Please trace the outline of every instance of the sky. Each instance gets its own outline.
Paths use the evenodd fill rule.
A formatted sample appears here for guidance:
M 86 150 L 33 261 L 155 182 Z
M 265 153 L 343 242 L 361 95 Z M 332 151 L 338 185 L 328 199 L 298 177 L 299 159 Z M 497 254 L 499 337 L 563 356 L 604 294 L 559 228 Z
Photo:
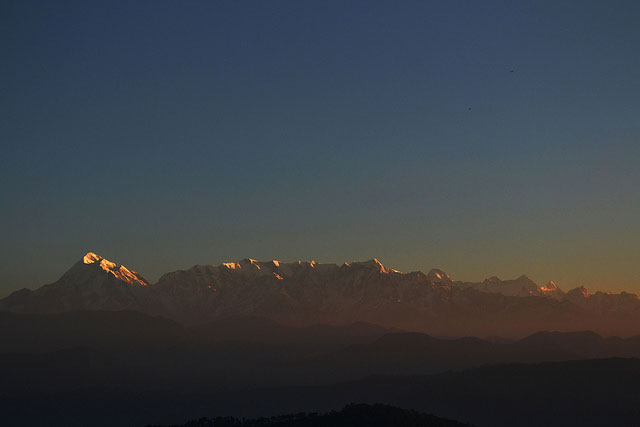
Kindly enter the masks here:
M 343 262 L 377 258 L 390 267 L 406 271 L 442 268 L 455 279 L 479 281 L 494 274 L 505 279 L 526 274 L 539 284 L 553 279 L 564 291 L 583 284 L 590 290 L 640 291 L 640 4 L 635 1 L 402 1 L 206 1 L 67 2 L 3 1 L 0 7 L 0 140 L 0 298 L 22 287 L 34 288 L 57 279 L 89 250 L 134 269 L 153 282 L 164 272 L 243 258 Z

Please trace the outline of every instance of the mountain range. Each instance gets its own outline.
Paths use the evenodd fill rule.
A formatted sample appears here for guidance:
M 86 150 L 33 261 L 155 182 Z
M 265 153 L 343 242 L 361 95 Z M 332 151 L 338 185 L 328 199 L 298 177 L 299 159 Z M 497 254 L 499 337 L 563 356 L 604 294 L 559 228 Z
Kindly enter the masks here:
M 283 263 L 275 260 L 264 262 L 249 259 L 217 265 L 197 265 L 189 269 L 165 273 L 155 284 L 151 284 L 135 271 L 89 252 L 56 281 L 34 290 L 24 289 L 17 291 L 0 301 L 0 311 L 24 313 L 57 313 L 81 310 L 128 310 L 161 316 L 192 325 L 241 316 L 258 316 L 287 325 L 340 324 L 367 322 L 387 327 L 447 336 L 487 336 L 520 337 L 542 330 L 591 330 L 607 335 L 629 336 L 640 333 L 640 299 L 636 294 L 598 292 L 591 294 L 581 287 L 563 293 L 552 281 L 540 287 L 525 275 L 508 281 L 493 277 L 480 282 L 455 281 L 443 270 L 403 273 L 385 266 L 376 259 L 339 265 L 304 262 Z

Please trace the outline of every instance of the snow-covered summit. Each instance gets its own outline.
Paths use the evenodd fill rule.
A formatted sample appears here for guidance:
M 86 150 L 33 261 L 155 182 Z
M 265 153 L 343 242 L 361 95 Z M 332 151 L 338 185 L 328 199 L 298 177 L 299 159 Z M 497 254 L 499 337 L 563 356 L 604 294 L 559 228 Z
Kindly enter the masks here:
M 148 283 L 140 274 L 127 268 L 123 265 L 119 265 L 100 256 L 92 252 L 88 252 L 82 259 L 82 263 L 86 265 L 96 265 L 105 272 L 112 275 L 119 280 L 137 286 L 146 286 Z
M 454 281 L 452 279 L 447 273 L 440 269 L 431 269 L 427 275 L 427 278 L 431 281 L 436 283 L 441 282 L 450 282 Z

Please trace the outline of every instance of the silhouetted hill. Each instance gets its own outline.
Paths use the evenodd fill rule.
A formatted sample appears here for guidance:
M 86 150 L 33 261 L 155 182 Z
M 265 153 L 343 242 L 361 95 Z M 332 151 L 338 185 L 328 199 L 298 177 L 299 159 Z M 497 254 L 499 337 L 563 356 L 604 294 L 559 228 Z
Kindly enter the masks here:
M 311 348 L 327 351 L 353 344 L 370 342 L 386 334 L 399 331 L 363 322 L 358 322 L 339 326 L 322 324 L 298 327 L 278 323 L 270 319 L 252 316 L 225 318 L 199 325 L 188 327 L 194 338 L 203 343 L 253 343 L 268 346 Z
M 574 358 L 593 358 L 616 357 L 640 357 L 640 336 L 636 336 L 624 339 L 617 337 L 603 337 L 591 331 L 569 332 L 550 332 L 546 331 L 533 334 L 519 341 L 519 344 L 539 348 L 545 348 L 551 351 L 565 352 L 568 354 L 573 354 Z
M 524 363 L 610 357 L 640 357 L 640 338 L 604 338 L 590 332 L 578 333 L 542 332 L 512 343 L 495 343 L 475 338 L 443 339 L 419 333 L 391 332 L 384 328 L 366 324 L 338 326 L 320 325 L 297 328 L 258 318 L 232 318 L 187 329 L 170 320 L 134 312 L 93 311 L 61 313 L 48 315 L 0 313 L 0 355 L 6 359 L 0 369 L 4 377 L 1 381 L 26 391 L 65 390 L 89 386 L 108 386 L 138 389 L 141 384 L 164 389 L 178 388 L 186 391 L 235 389 L 239 388 L 296 385 L 318 385 L 357 379 L 370 375 L 403 375 L 424 374 L 514 362 Z M 93 371 L 85 375 L 77 375 L 78 370 L 90 365 Z
M 325 358 L 325 363 L 332 363 L 335 371 L 343 370 L 363 376 L 376 374 L 401 375 L 433 373 L 445 370 L 468 368 L 488 364 L 494 364 L 510 362 L 528 362 L 562 360 L 576 358 L 574 353 L 560 349 L 549 349 L 543 346 L 522 345 L 518 343 L 498 344 L 471 337 L 452 339 L 435 338 L 421 333 L 392 333 L 383 336 L 372 342 L 352 345 L 332 353 Z
M 584 427 L 607 426 L 637 426 L 640 420 L 640 359 L 599 359 L 592 360 L 528 364 L 511 364 L 421 376 L 376 376 L 356 381 L 316 387 L 288 387 L 218 391 L 187 391 L 177 388 L 163 390 L 143 389 L 138 391 L 124 388 L 86 388 L 68 392 L 30 393 L 8 396 L 4 386 L 0 398 L 3 426 L 123 426 L 153 424 L 180 424 L 190 419 L 221 414 L 239 417 L 269 416 L 283 413 L 322 412 L 342 407 L 350 402 L 375 403 L 379 402 L 474 424 L 481 427 L 544 426 L 579 426 Z
M 303 413 L 275 416 L 267 418 L 247 419 L 240 419 L 229 417 L 220 417 L 212 419 L 204 418 L 188 422 L 180 426 L 171 427 L 350 427 L 357 426 L 380 427 L 463 427 L 469 425 L 422 413 L 381 404 L 370 405 L 364 404 L 351 404 L 340 410 L 322 414 L 312 413 Z
M 319 372 L 326 370 L 327 377 L 341 373 L 343 378 L 356 377 L 379 374 L 398 375 L 422 374 L 515 362 L 525 363 L 611 357 L 640 357 L 640 337 L 623 338 L 613 337 L 604 338 L 592 332 L 576 333 L 542 332 L 515 342 L 503 343 L 495 343 L 472 337 L 453 339 L 436 338 L 420 333 L 407 333 L 397 332 L 384 335 L 371 342 L 351 345 L 308 361 L 309 369 Z M 566 342 L 562 339 L 566 335 Z
M 0 342 L 2 342 L 2 352 L 32 352 L 53 351 L 73 347 L 88 347 L 98 349 L 121 347 L 128 349 L 146 346 L 182 345 L 191 339 L 183 326 L 172 320 L 157 316 L 150 316 L 136 311 L 78 311 L 47 314 L 32 314 L 0 312 Z
M 30 354 L 10 353 L 0 353 L 0 391 L 3 396 L 45 392 L 65 392 L 78 389 L 104 387 L 120 387 L 124 386 L 137 389 L 152 386 L 157 386 L 153 376 L 148 374 L 149 369 L 141 369 L 125 360 L 100 351 L 84 348 L 70 348 L 54 352 Z

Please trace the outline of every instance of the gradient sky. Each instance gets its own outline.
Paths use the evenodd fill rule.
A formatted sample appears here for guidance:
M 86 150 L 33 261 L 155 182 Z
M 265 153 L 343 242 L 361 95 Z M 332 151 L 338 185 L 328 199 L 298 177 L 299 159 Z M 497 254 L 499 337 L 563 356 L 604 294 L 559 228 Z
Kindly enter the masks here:
M 588 289 L 640 291 L 640 4 L 636 1 L 409 2 L 345 1 L 98 2 L 4 1 L 0 7 L 1 60 L 0 253 L 0 297 L 14 290 L 53 282 L 89 249 L 139 271 L 152 282 L 166 271 L 245 258 L 339 262 L 373 258 L 402 271 L 442 268 L 459 280 L 481 280 L 493 274 L 506 279 L 526 274 L 538 282 L 553 280 L 565 290 L 584 284 Z

